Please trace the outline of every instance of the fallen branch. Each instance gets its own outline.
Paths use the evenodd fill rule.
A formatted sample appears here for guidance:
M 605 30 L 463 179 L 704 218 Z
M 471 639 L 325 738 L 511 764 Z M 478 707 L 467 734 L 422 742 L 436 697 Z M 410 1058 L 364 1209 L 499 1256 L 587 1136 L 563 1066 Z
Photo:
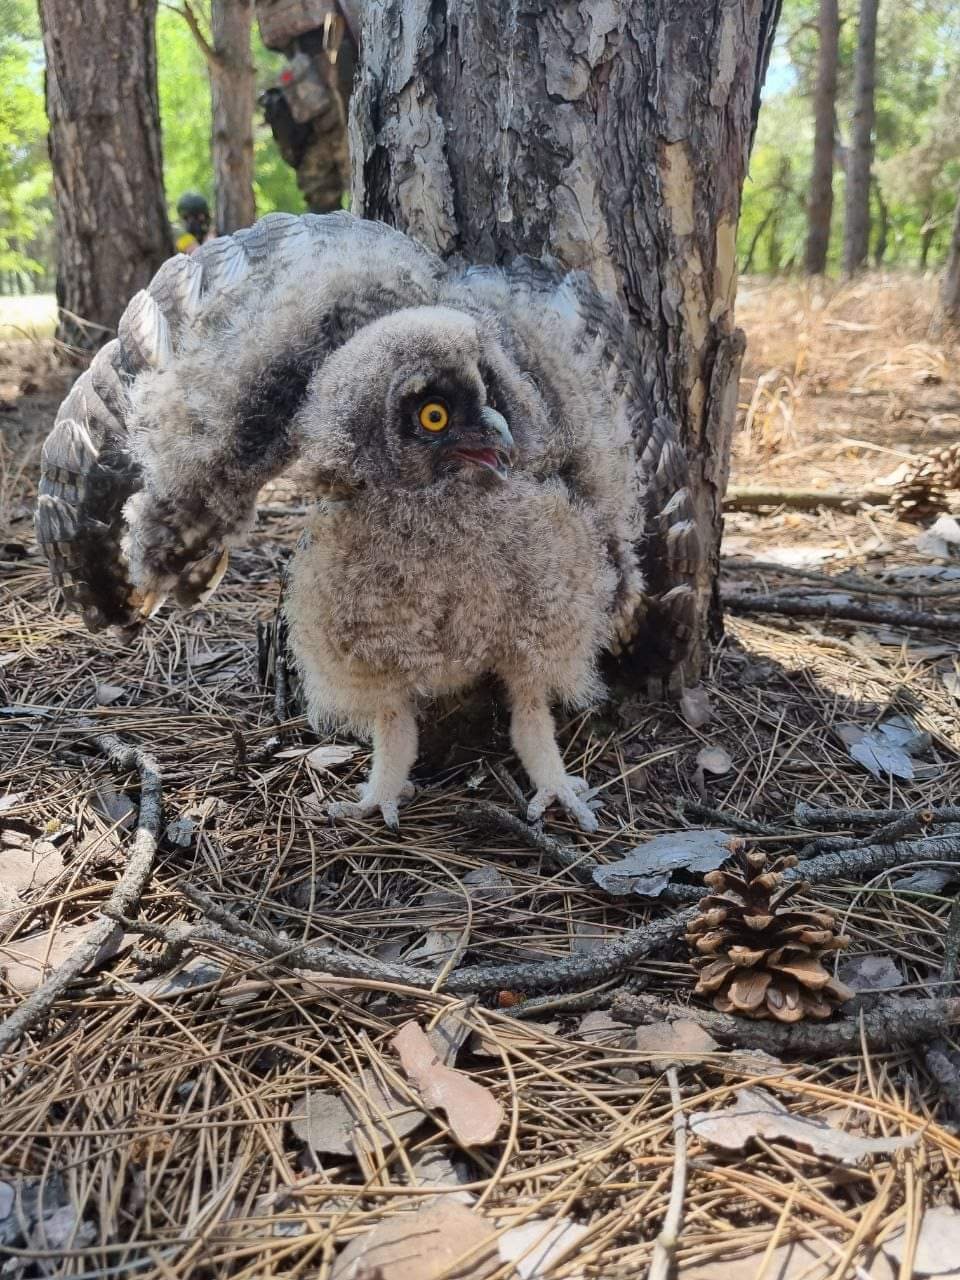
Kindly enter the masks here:
M 960 823 L 960 806 L 944 806 L 912 810 L 898 809 L 877 809 L 822 808 L 799 802 L 794 807 L 794 819 L 798 824 L 809 827 L 843 827 L 859 825 L 883 825 L 907 818 L 907 814 L 916 814 L 922 824 Z
M 760 613 L 779 614 L 789 617 L 811 617 L 921 628 L 944 631 L 960 631 L 960 614 L 903 609 L 883 604 L 864 604 L 851 600 L 839 604 L 834 597 L 820 599 L 782 594 L 753 594 L 723 591 L 722 602 L 725 608 L 736 613 Z
M 185 894 L 207 917 L 206 922 L 161 926 L 148 921 L 123 919 L 120 923 L 166 943 L 166 961 L 178 961 L 186 948 L 198 950 L 200 944 L 208 944 L 254 959 L 331 975 L 407 986 L 429 990 L 436 986 L 437 974 L 415 966 L 380 961 L 331 947 L 292 943 L 290 939 L 251 926 L 195 888 L 185 886 Z M 439 989 L 452 995 L 494 990 L 531 991 L 596 984 L 620 972 L 682 934 L 694 913 L 688 910 L 626 932 L 620 938 L 593 951 L 548 961 L 464 967 L 450 973 Z
M 912 841 L 899 841 L 852 847 L 821 855 L 801 863 L 785 872 L 784 879 L 803 879 L 815 884 L 836 880 L 849 880 L 862 884 L 884 871 L 893 870 L 904 863 L 922 860 L 935 860 L 953 863 L 960 862 L 960 834 L 928 837 Z
M 960 594 L 960 583 L 955 582 L 929 587 L 920 586 L 916 581 L 904 580 L 901 586 L 847 574 L 830 574 L 808 567 L 784 564 L 774 561 L 755 560 L 748 557 L 721 555 L 723 572 L 746 572 L 753 576 L 766 573 L 773 575 L 793 577 L 820 583 L 828 590 L 850 592 L 854 594 L 937 599 Z
M 889 490 L 867 490 L 858 492 L 832 491 L 780 490 L 731 485 L 727 489 L 723 501 L 723 510 L 728 511 L 758 511 L 773 507 L 786 507 L 793 510 L 816 510 L 821 508 L 844 509 L 853 509 L 867 504 L 883 506 L 889 504 L 890 494 Z
M 683 1205 L 686 1187 L 687 1159 L 687 1127 L 683 1112 L 676 1067 L 670 1067 L 666 1072 L 673 1110 L 672 1126 L 674 1141 L 674 1163 L 670 1196 L 662 1227 L 656 1241 L 647 1280 L 667 1280 L 672 1271 L 682 1223 Z
M 650 996 L 622 991 L 613 996 L 610 1012 L 614 1018 L 636 1025 L 678 1018 L 694 1020 L 720 1043 L 764 1051 L 779 1057 L 792 1054 L 811 1055 L 822 1058 L 860 1052 L 864 1041 L 874 1051 L 887 1051 L 898 1045 L 930 1040 L 940 1036 L 945 1026 L 960 1023 L 960 998 L 886 998 L 872 1009 L 853 1016 L 827 1022 L 806 1021 L 790 1025 L 739 1018 L 690 1005 L 671 1004 Z
M 26 998 L 0 1025 L 0 1053 L 7 1051 L 46 1013 L 71 984 L 89 968 L 103 947 L 115 946 L 122 938 L 122 928 L 116 921 L 117 916 L 127 916 L 136 909 L 152 872 L 160 832 L 162 813 L 162 790 L 159 766 L 153 757 L 109 734 L 95 736 L 93 741 L 115 769 L 122 772 L 137 770 L 140 780 L 140 803 L 137 827 L 123 875 L 114 888 L 99 920 L 95 923 L 82 944 L 75 948 L 46 981 Z

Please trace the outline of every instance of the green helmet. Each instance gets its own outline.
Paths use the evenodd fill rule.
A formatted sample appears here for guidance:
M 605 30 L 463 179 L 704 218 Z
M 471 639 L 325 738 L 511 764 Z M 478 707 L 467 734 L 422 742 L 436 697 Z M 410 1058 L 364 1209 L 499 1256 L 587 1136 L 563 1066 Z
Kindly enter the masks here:
M 182 195 L 176 205 L 178 215 L 182 218 L 204 214 L 209 215 L 209 206 L 205 197 L 200 192 L 187 192 Z

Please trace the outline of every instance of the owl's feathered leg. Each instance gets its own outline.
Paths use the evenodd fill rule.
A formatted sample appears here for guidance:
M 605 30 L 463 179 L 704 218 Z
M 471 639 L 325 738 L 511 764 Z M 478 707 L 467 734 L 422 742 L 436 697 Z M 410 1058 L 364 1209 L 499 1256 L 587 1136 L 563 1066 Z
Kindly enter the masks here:
M 358 801 L 332 803 L 326 807 L 330 817 L 367 817 L 379 810 L 386 825 L 392 829 L 399 828 L 399 801 L 412 797 L 414 789 L 408 778 L 417 756 L 418 734 L 416 719 L 410 703 L 399 702 L 379 709 L 374 722 L 373 739 L 373 759 L 369 779 L 359 789 Z
M 581 796 L 589 788 L 585 779 L 567 774 L 555 735 L 555 727 L 548 700 L 543 690 L 525 685 L 509 684 L 511 703 L 511 739 L 518 756 L 536 790 L 527 810 L 527 818 L 532 821 L 538 819 L 552 803 L 557 802 L 577 821 L 582 830 L 592 832 L 597 830 L 597 818 Z

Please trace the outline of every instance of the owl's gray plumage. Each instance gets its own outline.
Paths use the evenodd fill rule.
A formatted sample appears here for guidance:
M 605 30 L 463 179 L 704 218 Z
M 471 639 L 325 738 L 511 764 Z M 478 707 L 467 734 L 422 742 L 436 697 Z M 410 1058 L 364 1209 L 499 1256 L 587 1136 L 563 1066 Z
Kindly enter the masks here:
M 582 706 L 597 694 L 597 661 L 604 648 L 652 650 L 689 606 L 697 543 L 685 485 L 686 462 L 668 424 L 644 422 L 642 387 L 625 319 L 585 278 L 524 259 L 504 269 L 455 267 L 381 224 L 339 215 L 270 215 L 248 230 L 171 260 L 126 309 L 116 340 L 103 349 L 63 403 L 45 447 L 36 527 L 55 579 L 92 628 L 136 625 L 170 593 L 184 606 L 205 598 L 225 571 L 227 548 L 248 532 L 259 488 L 296 459 L 308 469 L 321 496 L 292 565 L 287 605 L 291 641 L 314 722 L 345 722 L 374 736 L 374 770 L 359 803 L 340 812 L 381 812 L 392 822 L 416 754 L 416 711 L 424 701 L 493 672 L 508 688 L 514 744 L 536 787 L 533 815 L 557 798 L 586 827 L 595 822 L 559 759 L 549 707 L 555 699 Z M 660 601 L 644 590 L 637 554 L 646 552 Z M 658 608 L 673 612 L 670 628 L 658 622 Z

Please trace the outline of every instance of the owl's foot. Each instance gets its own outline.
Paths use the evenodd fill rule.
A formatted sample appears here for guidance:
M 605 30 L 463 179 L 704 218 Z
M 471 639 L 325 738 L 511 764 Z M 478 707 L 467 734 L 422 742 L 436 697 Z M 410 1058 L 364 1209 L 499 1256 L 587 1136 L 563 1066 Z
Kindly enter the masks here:
M 327 805 L 326 812 L 330 818 L 366 818 L 372 816 L 379 810 L 386 826 L 392 830 L 399 830 L 399 807 L 402 802 L 411 798 L 416 791 L 412 783 L 404 783 L 397 795 L 391 795 L 380 792 L 368 782 L 358 788 L 358 800 L 334 802 Z
M 582 830 L 592 833 L 597 831 L 598 825 L 595 815 L 587 802 L 586 796 L 589 792 L 589 784 L 582 778 L 570 775 L 564 775 L 555 783 L 538 789 L 527 809 L 528 821 L 534 821 L 542 817 L 548 807 L 555 802 L 560 804 L 565 811 L 576 820 Z

